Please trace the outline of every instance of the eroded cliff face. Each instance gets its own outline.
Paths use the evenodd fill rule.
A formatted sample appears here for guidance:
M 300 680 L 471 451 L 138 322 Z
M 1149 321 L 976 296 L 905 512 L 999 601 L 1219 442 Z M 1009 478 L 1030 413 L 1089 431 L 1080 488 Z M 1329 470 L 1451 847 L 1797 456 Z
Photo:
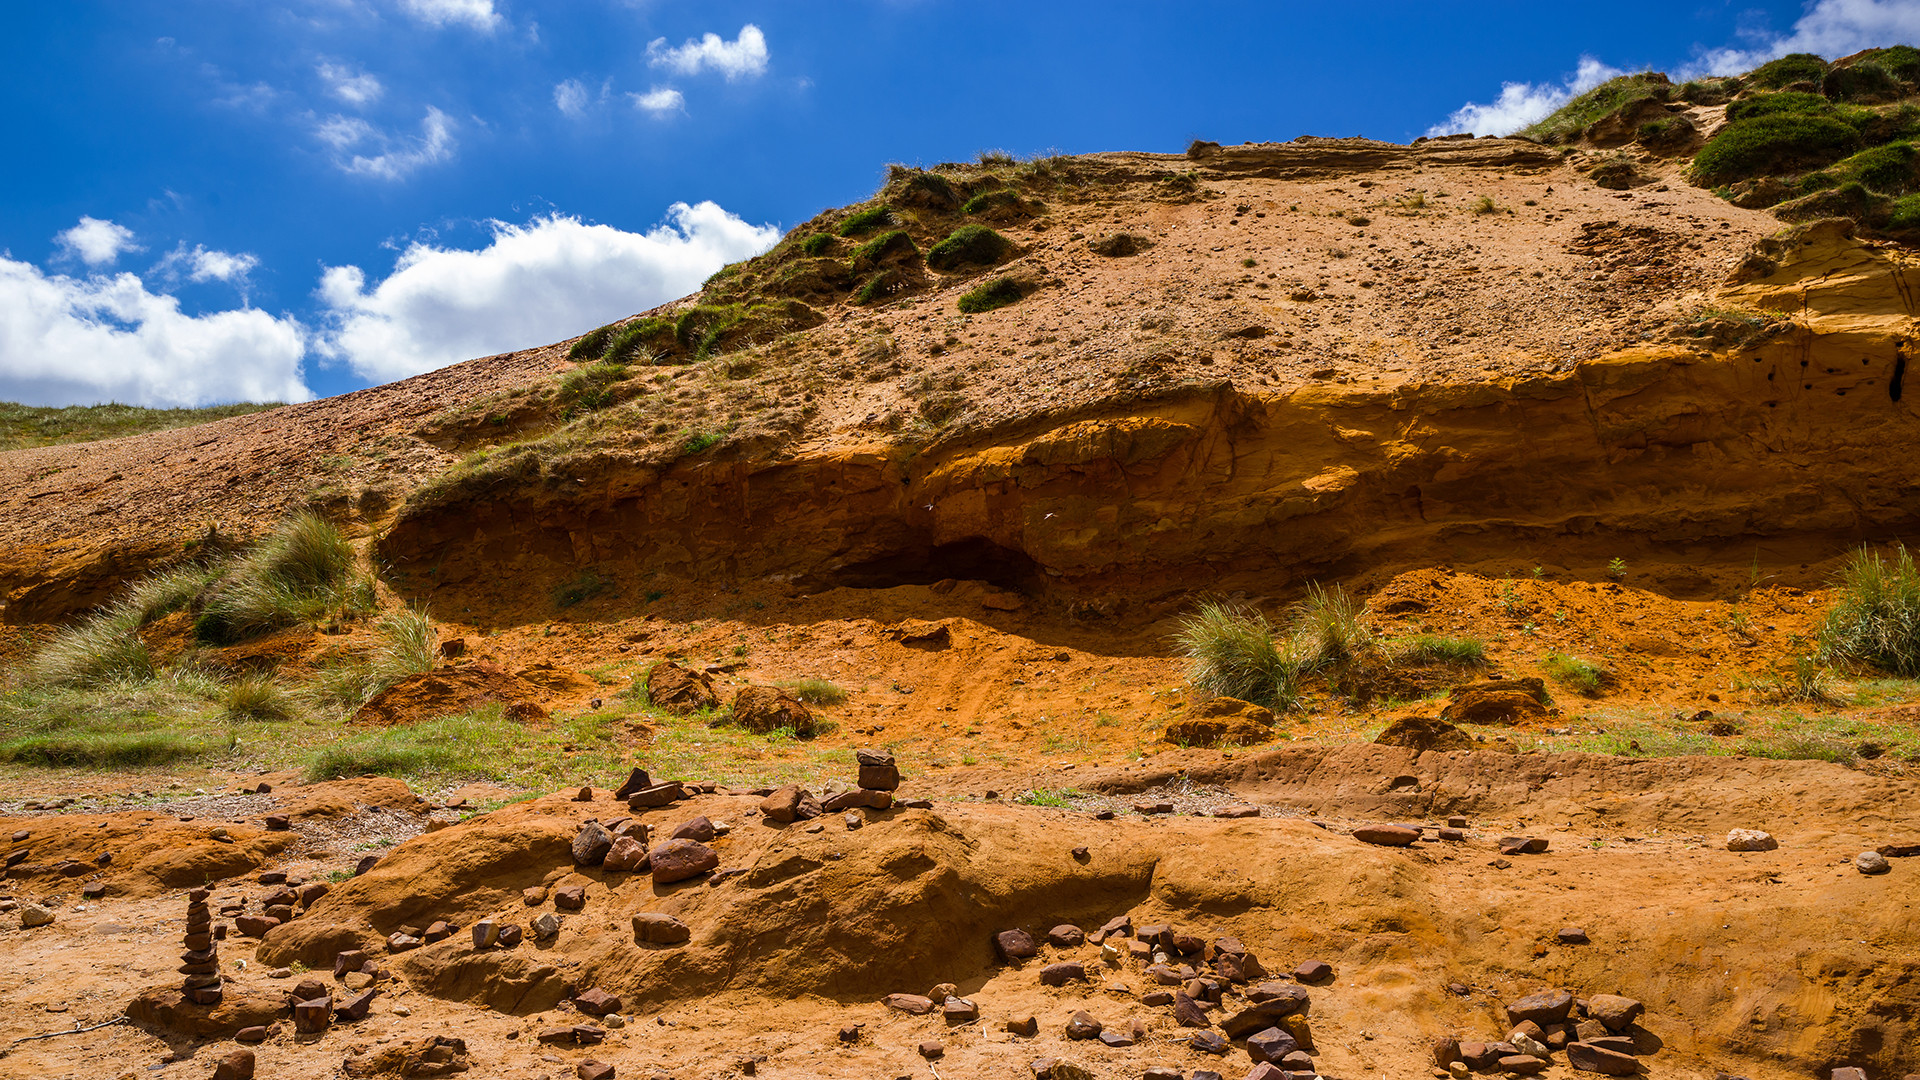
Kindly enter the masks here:
M 611 455 L 585 462 L 565 484 L 501 491 L 483 501 L 402 516 L 380 543 L 380 555 L 418 586 L 454 592 L 502 573 L 551 580 L 590 566 L 619 580 L 776 578 L 811 585 L 881 586 L 975 577 L 1062 599 L 1278 584 L 1364 565 L 1383 568 L 1523 552 L 1573 563 L 1727 555 L 1763 545 L 1770 561 L 1805 561 L 1800 554 L 1909 533 L 1920 516 L 1920 487 L 1905 451 L 1920 433 L 1912 398 L 1902 391 L 1913 349 L 1912 272 L 1904 254 L 1822 230 L 1808 235 L 1769 276 L 1729 290 L 1725 301 L 1778 311 L 1785 319 L 1740 348 L 1707 351 L 1681 344 L 1646 344 L 1553 374 L 1474 385 L 1416 384 L 1317 385 L 1268 396 L 1206 382 L 920 446 L 888 441 L 817 442 L 790 455 L 634 468 Z

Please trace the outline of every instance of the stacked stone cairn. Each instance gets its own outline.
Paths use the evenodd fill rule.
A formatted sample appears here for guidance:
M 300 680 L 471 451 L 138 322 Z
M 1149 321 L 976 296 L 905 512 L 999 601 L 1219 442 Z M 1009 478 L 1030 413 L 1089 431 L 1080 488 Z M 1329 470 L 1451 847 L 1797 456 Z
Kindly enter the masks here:
M 203 888 L 189 891 L 184 942 L 186 950 L 181 956 L 182 964 L 177 970 L 185 976 L 184 984 L 185 995 L 192 1003 L 205 1006 L 220 1005 L 223 995 L 217 948 L 208 901 L 210 891 Z

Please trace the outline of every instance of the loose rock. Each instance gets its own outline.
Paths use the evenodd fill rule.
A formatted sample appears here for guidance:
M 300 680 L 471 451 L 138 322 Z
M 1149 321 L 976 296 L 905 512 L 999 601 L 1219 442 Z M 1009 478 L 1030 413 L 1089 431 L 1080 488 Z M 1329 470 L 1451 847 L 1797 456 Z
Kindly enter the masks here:
M 1769 851 L 1777 849 L 1778 843 L 1772 836 L 1762 831 L 1746 829 L 1734 829 L 1729 832 L 1726 841 L 1726 850 L 1733 852 L 1746 852 Z
M 1891 865 L 1886 857 L 1875 851 L 1863 851 L 1854 858 L 1854 865 L 1861 874 L 1874 875 L 1890 872 Z
M 686 880 L 707 872 L 718 866 L 719 860 L 717 853 L 703 843 L 684 839 L 671 839 L 653 848 L 650 855 L 654 881 L 659 884 L 667 884 Z
M 636 942 L 651 944 L 679 944 L 689 941 L 692 933 L 689 927 L 674 917 L 662 913 L 649 912 L 633 915 L 632 926 Z

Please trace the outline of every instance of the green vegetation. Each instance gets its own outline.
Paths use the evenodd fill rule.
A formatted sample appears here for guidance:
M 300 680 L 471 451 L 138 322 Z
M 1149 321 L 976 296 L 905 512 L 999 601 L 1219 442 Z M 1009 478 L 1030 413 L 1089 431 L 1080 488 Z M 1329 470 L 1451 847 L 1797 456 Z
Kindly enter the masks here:
M 1390 661 L 1397 666 L 1440 666 L 1477 667 L 1486 664 L 1485 643 L 1475 638 L 1452 637 L 1430 634 L 1418 634 L 1405 638 L 1386 642 L 1384 647 Z
M 801 240 L 798 245 L 803 254 L 812 257 L 818 257 L 826 255 L 838 246 L 836 239 L 830 234 L 822 232 L 810 235 Z
M 371 606 L 371 583 L 354 574 L 356 555 L 336 527 L 317 515 L 302 512 L 289 519 L 281 528 L 237 560 L 214 587 L 211 599 L 202 607 L 193 625 L 197 638 L 216 645 L 232 644 L 302 622 L 317 622 L 339 611 L 363 611 Z
M 592 410 L 606 407 L 617 400 L 613 387 L 625 378 L 627 369 L 623 364 L 597 362 L 563 373 L 554 401 L 563 408 L 563 415 L 571 415 L 574 410 Z
M 1013 248 L 1012 243 L 993 229 L 977 224 L 970 224 L 958 228 L 930 249 L 926 257 L 927 265 L 939 270 L 953 271 L 972 266 L 989 266 L 1001 261 Z
M 1476 215 L 1489 215 L 1498 212 L 1498 206 L 1491 197 L 1482 195 L 1469 204 L 1469 211 Z
M 155 409 L 119 404 L 107 404 L 91 406 L 41 407 L 0 401 L 0 451 L 59 444 L 95 441 L 201 424 L 281 407 L 281 403 L 243 403 L 200 408 Z
M 778 684 L 795 698 L 805 703 L 814 705 L 831 706 L 842 704 L 847 700 L 848 694 L 846 690 L 830 681 L 817 678 L 809 678 Z
M 1863 667 L 1903 677 L 1920 676 L 1920 572 L 1904 545 L 1898 545 L 1890 559 L 1864 547 L 1854 552 L 1840 572 L 1836 587 L 1840 596 L 1819 630 L 1819 659 L 1827 663 Z
M 1550 653 L 1540 661 L 1541 668 L 1555 681 L 1587 697 L 1597 697 L 1602 693 L 1610 677 L 1605 668 L 1598 663 L 1562 653 Z
M 1029 789 L 1013 797 L 1013 801 L 1017 804 L 1067 809 L 1072 807 L 1074 798 L 1087 798 L 1087 793 L 1076 789 Z
M 1580 95 L 1548 117 L 1519 132 L 1518 136 L 1555 146 L 1576 138 L 1593 123 L 1638 101 L 1665 96 L 1669 87 L 1664 77 L 1651 73 L 1638 73 L 1614 78 Z
M 875 205 L 855 212 L 842 221 L 838 229 L 839 236 L 852 237 L 891 224 L 894 219 L 891 209 L 884 205 Z
M 1796 112 L 1767 114 L 1727 124 L 1695 157 L 1693 171 L 1694 181 L 1708 187 L 1762 175 L 1790 173 L 1835 162 L 1859 150 L 1861 141 L 1859 131 L 1839 119 Z
M 1748 74 L 1745 79 L 1751 86 L 1762 89 L 1778 90 L 1797 83 L 1810 82 L 1817 87 L 1825 76 L 1828 64 L 1820 57 L 1810 53 L 1797 53 L 1784 56 L 1763 65 Z
M 855 267 L 868 267 L 876 265 L 889 256 L 917 254 L 918 249 L 909 233 L 904 230 L 896 229 L 874 238 L 857 249 L 851 261 Z
M 982 192 L 974 196 L 963 205 L 962 212 L 968 215 L 981 215 L 1009 209 L 1016 211 L 1021 209 L 1024 201 L 1019 190 L 1011 188 L 1001 188 Z
M 958 301 L 959 311 L 969 314 L 981 313 L 1016 303 L 1025 296 L 1025 289 L 1019 281 L 1011 277 L 1000 277 L 987 282 L 963 294 Z
M 593 568 L 583 568 L 572 577 L 556 586 L 549 593 L 555 608 L 566 609 L 606 592 L 612 587 L 612 582 Z
M 1202 600 L 1194 613 L 1179 620 L 1174 639 L 1178 651 L 1189 660 L 1188 679 L 1195 687 L 1213 695 L 1231 697 L 1279 710 L 1295 707 L 1299 697 L 1298 684 L 1302 666 L 1294 650 L 1294 643 L 1255 609 L 1232 603 Z
M 617 328 L 617 324 L 608 324 L 590 331 L 574 341 L 567 351 L 567 359 L 577 361 L 601 358 Z

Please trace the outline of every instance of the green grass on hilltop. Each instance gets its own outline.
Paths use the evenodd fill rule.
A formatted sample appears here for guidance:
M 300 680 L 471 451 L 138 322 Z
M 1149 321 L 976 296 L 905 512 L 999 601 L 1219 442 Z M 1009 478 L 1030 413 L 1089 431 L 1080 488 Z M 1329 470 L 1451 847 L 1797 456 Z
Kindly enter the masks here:
M 0 401 L 0 451 L 58 444 L 95 441 L 195 425 L 280 407 L 282 403 L 241 403 L 194 409 L 154 409 L 121 404 L 57 407 L 30 406 Z

